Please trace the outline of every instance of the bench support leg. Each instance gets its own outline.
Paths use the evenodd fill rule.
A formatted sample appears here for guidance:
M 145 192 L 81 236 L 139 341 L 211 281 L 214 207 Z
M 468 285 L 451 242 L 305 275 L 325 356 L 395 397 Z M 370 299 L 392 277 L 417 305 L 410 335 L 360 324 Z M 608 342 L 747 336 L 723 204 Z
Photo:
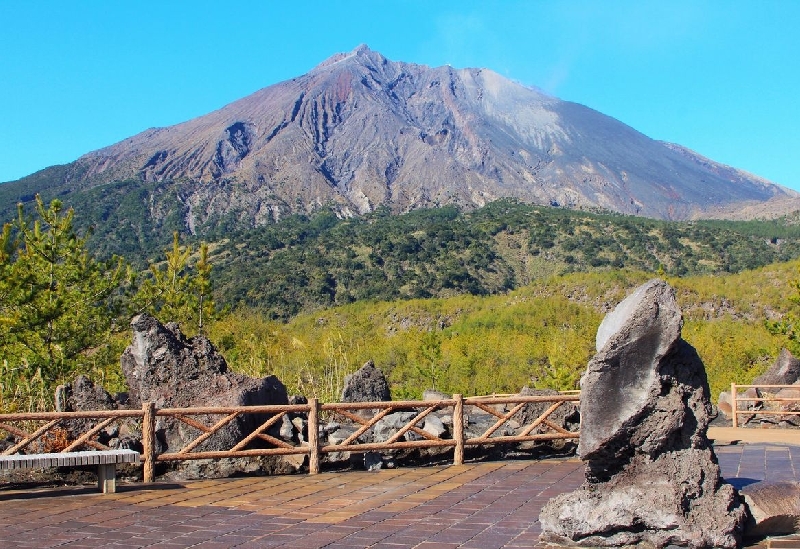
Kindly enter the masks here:
M 112 463 L 113 464 L 102 464 L 98 465 L 98 489 L 103 493 L 116 493 L 116 465 Z

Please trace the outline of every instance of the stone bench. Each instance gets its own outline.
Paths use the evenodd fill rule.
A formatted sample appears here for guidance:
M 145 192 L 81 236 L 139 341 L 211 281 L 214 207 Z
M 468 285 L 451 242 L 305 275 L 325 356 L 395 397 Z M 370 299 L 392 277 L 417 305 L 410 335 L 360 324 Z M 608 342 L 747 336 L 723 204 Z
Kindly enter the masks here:
M 22 455 L 0 455 L 0 470 L 7 470 L 90 465 L 98 465 L 98 489 L 103 493 L 116 493 L 116 463 L 127 463 L 140 464 L 140 454 L 134 450 L 126 449 L 117 449 L 104 451 L 88 451 Z

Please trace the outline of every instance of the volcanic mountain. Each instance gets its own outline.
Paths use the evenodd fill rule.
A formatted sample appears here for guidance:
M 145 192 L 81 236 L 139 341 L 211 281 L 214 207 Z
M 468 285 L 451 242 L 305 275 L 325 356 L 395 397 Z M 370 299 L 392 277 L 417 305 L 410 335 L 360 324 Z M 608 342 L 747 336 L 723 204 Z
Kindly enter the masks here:
M 528 202 L 575 208 L 598 208 L 655 218 L 686 219 L 765 202 L 792 202 L 797 193 L 736 169 L 713 162 L 680 146 L 656 141 L 618 121 L 582 105 L 564 101 L 511 81 L 487 69 L 434 68 L 389 60 L 365 46 L 331 57 L 305 75 L 267 87 L 209 114 L 171 127 L 151 129 L 83 157 L 69 165 L 50 168 L 0 187 L 0 208 L 4 211 L 19 200 L 30 200 L 34 192 L 69 199 L 89 192 L 105 220 L 119 223 L 118 204 L 124 194 L 128 218 L 140 207 L 142 218 L 158 224 L 171 215 L 186 231 L 197 233 L 226 224 L 238 227 L 257 226 L 293 213 L 331 207 L 341 216 L 358 215 L 386 205 L 394 212 L 450 204 L 471 209 L 505 196 Z

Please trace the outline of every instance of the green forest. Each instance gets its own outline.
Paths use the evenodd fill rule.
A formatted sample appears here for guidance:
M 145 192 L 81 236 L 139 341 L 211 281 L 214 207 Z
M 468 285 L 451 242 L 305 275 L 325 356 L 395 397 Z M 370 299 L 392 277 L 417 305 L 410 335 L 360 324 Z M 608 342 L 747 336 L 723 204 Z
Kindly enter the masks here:
M 312 217 L 293 216 L 280 223 L 220 238 L 212 246 L 216 295 L 220 303 L 243 304 L 263 310 L 272 318 L 288 319 L 299 313 L 366 300 L 389 300 L 474 295 L 497 295 L 557 275 L 625 269 L 676 276 L 717 275 L 736 273 L 800 257 L 800 226 L 791 220 L 738 222 L 708 221 L 670 222 L 610 214 L 591 213 L 528 205 L 505 199 L 471 212 L 461 212 L 453 207 L 416 211 L 396 216 L 383 209 L 362 218 L 340 219 L 325 210 Z
M 311 216 L 293 216 L 275 224 L 242 232 L 210 234 L 206 243 L 175 232 L 170 241 L 161 241 L 148 260 L 109 254 L 104 235 L 93 234 L 88 222 L 56 200 L 47 205 L 39 199 L 32 211 L 22 209 L 4 225 L 0 245 L 0 407 L 2 411 L 51 409 L 54 387 L 84 373 L 113 392 L 125 390 L 118 359 L 130 339 L 129 322 L 133 315 L 146 310 L 164 322 L 177 321 L 188 335 L 204 334 L 222 351 L 232 369 L 254 376 L 276 374 L 292 393 L 337 401 L 345 377 L 370 359 L 389 377 L 393 398 L 418 398 L 425 388 L 468 395 L 517 392 L 524 386 L 574 389 L 594 350 L 595 332 L 604 315 L 639 284 L 658 275 L 674 286 L 685 318 L 683 337 L 696 347 L 707 368 L 714 396 L 734 381 L 745 384 L 770 365 L 784 345 L 797 352 L 795 326 L 800 228 L 793 217 L 774 221 L 729 222 L 715 221 L 672 222 L 534 206 L 505 199 L 468 213 L 449 207 L 394 215 L 383 209 L 361 218 L 341 219 L 326 210 Z

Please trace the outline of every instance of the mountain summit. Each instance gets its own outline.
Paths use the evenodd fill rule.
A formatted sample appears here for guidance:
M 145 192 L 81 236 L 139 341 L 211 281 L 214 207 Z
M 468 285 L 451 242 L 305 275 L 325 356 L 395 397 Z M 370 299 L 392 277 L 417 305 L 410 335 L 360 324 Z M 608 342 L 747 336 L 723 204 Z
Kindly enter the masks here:
M 714 162 L 680 146 L 653 140 L 620 122 L 584 106 L 561 100 L 507 79 L 488 69 L 433 68 L 390 60 L 362 45 L 351 52 L 334 55 L 303 76 L 273 85 L 211 113 L 171 127 L 151 129 L 106 148 L 87 154 L 68 166 L 48 169 L 0 188 L 3 196 L 17 200 L 40 186 L 55 193 L 85 192 L 110 182 L 137 181 L 145 195 L 140 202 L 155 216 L 179 213 L 191 233 L 235 219 L 238 226 L 256 226 L 289 214 L 330 206 L 345 216 L 368 212 L 384 204 L 396 212 L 448 204 L 471 208 L 506 196 L 524 201 L 575 208 L 602 208 L 628 214 L 669 219 L 686 219 L 743 205 L 798 197 L 797 193 L 741 171 Z M 177 197 L 170 204 L 164 196 Z

